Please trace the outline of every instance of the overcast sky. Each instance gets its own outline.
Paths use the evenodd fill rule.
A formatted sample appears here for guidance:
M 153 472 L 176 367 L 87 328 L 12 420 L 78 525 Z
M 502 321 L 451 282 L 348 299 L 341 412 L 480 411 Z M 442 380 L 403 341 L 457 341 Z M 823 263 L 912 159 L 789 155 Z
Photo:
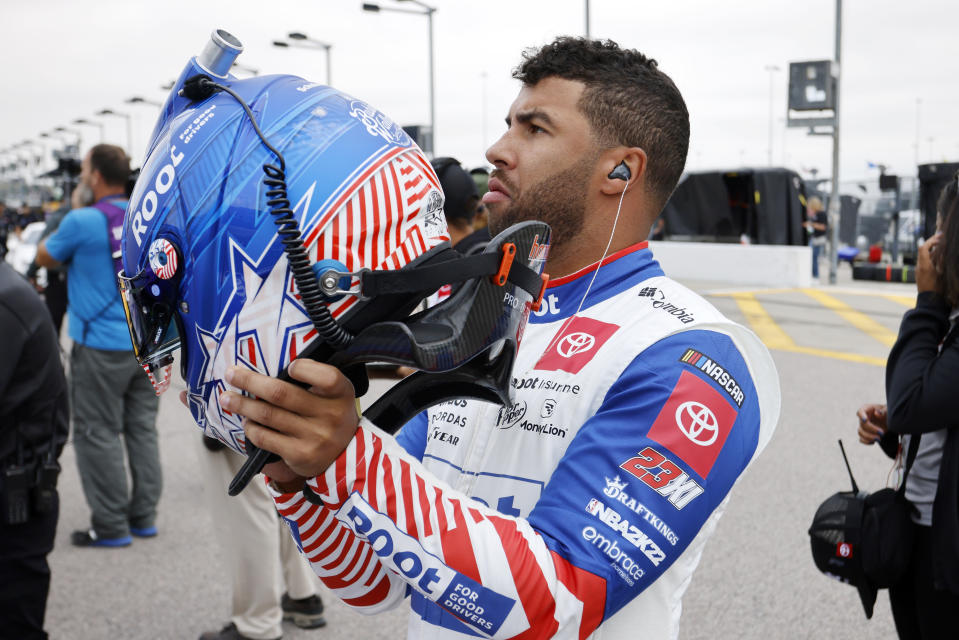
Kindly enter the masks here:
M 80 129 L 85 148 L 99 140 L 97 127 L 70 124 L 79 117 L 103 122 L 106 141 L 127 145 L 123 118 L 93 116 L 104 107 L 134 115 L 133 159 L 138 166 L 158 109 L 124 102 L 135 94 L 161 103 L 166 95 L 159 87 L 177 75 L 187 59 L 200 51 L 214 28 L 227 29 L 245 44 L 239 62 L 263 73 L 288 73 L 324 83 L 326 63 L 323 50 L 273 47 L 271 42 L 294 30 L 332 44 L 332 85 L 370 103 L 402 124 L 428 123 L 428 46 L 426 17 L 388 12 L 362 12 L 360 0 L 163 0 L 0 0 L 0 58 L 4 65 L 0 150 L 61 125 Z M 771 92 L 773 164 L 800 170 L 816 167 L 822 175 L 830 173 L 831 145 L 829 137 L 810 137 L 801 129 L 785 129 L 788 62 L 833 58 L 835 0 L 659 0 L 591 0 L 591 36 L 609 38 L 656 58 L 682 91 L 691 114 L 692 134 L 688 170 L 768 164 Z M 959 2 L 947 0 L 845 0 L 843 10 L 841 105 L 841 180 L 876 178 L 866 163 L 885 163 L 904 176 L 915 172 L 915 163 L 959 159 Z M 484 163 L 484 150 L 505 130 L 503 119 L 519 87 L 509 74 L 524 47 L 546 43 L 557 35 L 586 33 L 584 0 L 434 0 L 437 155 L 453 155 L 470 167 Z M 413 3 L 382 0 L 383 7 L 415 9 Z

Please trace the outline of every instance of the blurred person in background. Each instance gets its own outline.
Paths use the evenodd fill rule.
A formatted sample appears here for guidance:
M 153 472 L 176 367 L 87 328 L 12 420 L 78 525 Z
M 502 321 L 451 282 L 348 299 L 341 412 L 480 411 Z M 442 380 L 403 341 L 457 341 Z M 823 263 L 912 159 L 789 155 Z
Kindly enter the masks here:
M 5 259 L 7 251 L 7 245 L 8 235 L 11 228 L 11 220 L 10 222 L 11 209 L 7 208 L 4 202 L 0 201 L 0 260 Z
M 889 595 L 898 635 L 904 639 L 954 639 L 959 631 L 959 416 L 959 396 L 956 392 L 959 375 L 959 331 L 956 320 L 959 316 L 959 198 L 957 194 L 957 175 L 941 192 L 937 207 L 937 232 L 919 249 L 917 268 L 917 299 L 915 308 L 905 314 L 887 363 L 886 376 L 887 405 L 870 404 L 860 407 L 858 434 L 862 444 L 879 443 L 884 452 L 902 465 L 913 438 L 920 437 L 917 452 L 906 482 L 905 496 L 914 508 L 915 535 L 909 570 L 898 584 L 889 589 Z
M 814 279 L 819 279 L 819 259 L 826 244 L 826 234 L 828 223 L 828 217 L 826 213 L 821 199 L 815 196 L 808 199 L 807 210 L 807 220 L 805 224 L 806 230 L 809 235 L 809 242 L 812 249 L 812 275 Z
M 67 270 L 62 266 L 47 269 L 46 285 L 42 291 L 43 296 L 53 321 L 58 337 L 61 331 L 63 318 L 66 312 L 68 303 Z M 41 237 L 41 243 L 57 230 L 63 219 L 70 210 L 88 207 L 94 204 L 93 194 L 87 185 L 80 184 L 72 192 L 69 206 L 65 203 L 46 215 L 46 226 Z M 37 273 L 40 267 L 35 258 L 26 275 L 36 287 Z
M 431 163 L 441 185 L 444 198 L 443 210 L 450 236 L 450 244 L 462 253 L 466 253 L 468 246 L 462 248 L 460 243 L 474 232 L 473 222 L 480 196 L 473 179 L 455 158 L 449 157 L 434 158 Z
M 133 356 L 125 315 L 117 288 L 117 265 L 112 255 L 118 252 L 123 216 L 127 203 L 125 190 L 130 171 L 129 159 L 120 146 L 101 144 L 92 148 L 83 159 L 80 181 L 91 192 L 95 206 L 74 209 L 67 213 L 56 232 L 39 245 L 35 262 L 46 268 L 67 267 L 69 332 L 73 345 L 70 357 L 74 448 L 85 497 L 91 510 L 91 527 L 72 532 L 71 543 L 86 547 L 118 547 L 132 544 L 131 534 L 146 538 L 157 535 L 155 522 L 162 481 L 155 421 L 158 403 L 152 384 Z M 127 463 L 133 487 L 127 481 Z
M 43 628 L 50 578 L 47 556 L 53 548 L 59 510 L 56 484 L 59 468 L 57 460 L 67 439 L 69 418 L 66 385 L 57 339 L 49 315 L 36 292 L 10 265 L 0 261 L 0 330 L 4 343 L 3 356 L 0 360 L 0 637 L 28 640 L 48 638 Z
M 325 627 L 324 606 L 317 592 L 318 580 L 309 564 L 299 551 L 286 526 L 279 517 L 262 476 L 255 478 L 245 490 L 236 496 L 228 496 L 224 491 L 246 459 L 213 438 L 202 436 L 201 465 L 208 505 L 218 540 L 223 540 L 222 550 L 231 585 L 231 619 L 221 630 L 202 633 L 199 640 L 278 640 L 282 635 L 282 621 L 287 620 L 304 629 Z

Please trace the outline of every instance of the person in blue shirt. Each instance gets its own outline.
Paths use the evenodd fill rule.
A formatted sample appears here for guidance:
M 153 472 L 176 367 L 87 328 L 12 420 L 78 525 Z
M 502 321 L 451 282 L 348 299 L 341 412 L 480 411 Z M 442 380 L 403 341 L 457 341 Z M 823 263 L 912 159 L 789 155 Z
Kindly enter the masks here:
M 71 542 L 78 546 L 113 547 L 131 545 L 131 534 L 144 537 L 156 535 L 155 520 L 162 482 L 155 422 L 158 402 L 149 379 L 142 371 L 133 354 L 117 284 L 111 237 L 118 238 L 126 203 L 125 187 L 130 171 L 129 159 L 119 146 L 101 144 L 93 147 L 83 160 L 80 181 L 93 192 L 95 205 L 69 211 L 57 231 L 38 247 L 36 263 L 47 268 L 66 265 L 68 277 L 68 311 L 69 335 L 73 342 L 70 359 L 73 436 L 79 474 L 91 515 L 91 527 L 73 532 Z M 128 486 L 125 457 L 129 465 L 132 487 Z

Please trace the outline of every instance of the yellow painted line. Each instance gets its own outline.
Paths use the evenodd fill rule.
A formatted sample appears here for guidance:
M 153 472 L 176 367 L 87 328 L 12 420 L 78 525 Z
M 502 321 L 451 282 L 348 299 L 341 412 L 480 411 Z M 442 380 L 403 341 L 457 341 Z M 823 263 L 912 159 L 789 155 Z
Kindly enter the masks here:
M 794 288 L 771 288 L 769 289 L 747 290 L 738 291 L 736 290 L 723 290 L 707 292 L 703 295 L 715 297 L 736 297 L 742 294 L 750 295 L 761 294 L 774 294 L 789 293 L 798 290 Z
M 868 364 L 885 367 L 887 362 L 886 358 L 877 357 L 822 349 L 798 346 L 792 348 L 780 350 L 834 359 Z
M 890 347 L 896 342 L 896 334 L 861 312 L 856 310 L 834 297 L 818 289 L 805 288 L 800 291 L 824 306 L 832 310 L 845 320 L 885 346 Z
M 784 349 L 789 350 L 796 346 L 794 342 L 779 326 L 750 291 L 730 294 L 735 300 L 740 310 L 753 330 L 766 346 L 771 349 Z
M 749 325 L 766 346 L 770 349 L 854 362 L 869 364 L 884 367 L 887 359 L 882 358 L 810 347 L 799 346 L 780 327 L 751 292 L 740 292 L 729 294 L 734 299 Z
M 883 297 L 889 300 L 910 308 L 915 307 L 916 297 L 914 296 L 903 296 L 891 294 L 883 294 L 882 298 Z

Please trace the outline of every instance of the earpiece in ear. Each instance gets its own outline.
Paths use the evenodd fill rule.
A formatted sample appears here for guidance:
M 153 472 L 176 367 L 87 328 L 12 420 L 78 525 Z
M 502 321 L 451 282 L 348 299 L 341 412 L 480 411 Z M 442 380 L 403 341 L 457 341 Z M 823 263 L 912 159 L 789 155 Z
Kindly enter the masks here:
M 631 178 L 631 171 L 623 160 L 608 174 L 608 178 L 613 179 L 620 179 L 628 182 Z

